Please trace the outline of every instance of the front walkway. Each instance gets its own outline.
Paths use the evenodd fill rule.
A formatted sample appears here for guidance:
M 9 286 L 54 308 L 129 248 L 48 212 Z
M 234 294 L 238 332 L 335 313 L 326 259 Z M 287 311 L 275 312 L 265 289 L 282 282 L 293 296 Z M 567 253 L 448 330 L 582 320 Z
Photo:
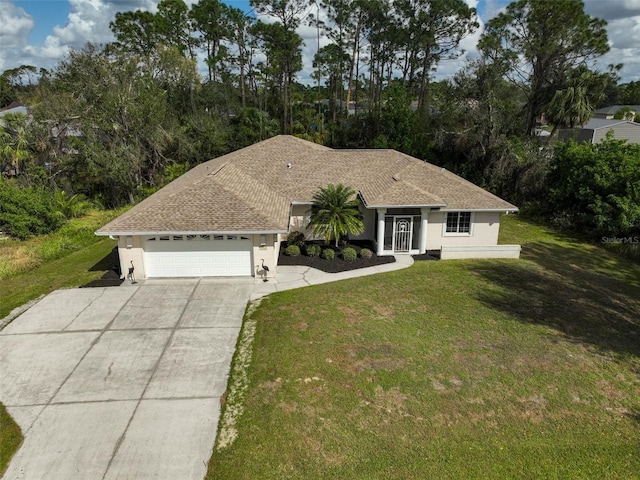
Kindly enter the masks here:
M 396 262 L 385 264 L 343 272 L 335 273 L 328 273 L 306 266 L 277 266 L 276 278 L 269 278 L 266 283 L 261 279 L 256 277 L 256 282 L 251 294 L 251 301 L 271 293 L 336 281 L 403 269 L 411 266 L 414 262 L 413 258 L 409 255 L 395 255 Z

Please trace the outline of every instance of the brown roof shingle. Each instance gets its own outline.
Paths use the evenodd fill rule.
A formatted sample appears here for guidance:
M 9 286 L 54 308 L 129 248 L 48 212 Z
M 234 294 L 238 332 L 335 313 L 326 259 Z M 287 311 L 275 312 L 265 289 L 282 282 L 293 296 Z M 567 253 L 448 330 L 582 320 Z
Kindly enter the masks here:
M 325 185 L 342 183 L 350 186 L 359 192 L 367 207 L 422 206 L 440 207 L 444 210 L 518 210 L 513 205 L 448 171 L 393 150 L 336 150 L 293 137 L 280 135 L 196 166 L 191 170 L 100 229 L 97 234 L 197 232 L 275 232 L 288 230 L 290 206 L 292 202 L 311 202 L 314 193 Z

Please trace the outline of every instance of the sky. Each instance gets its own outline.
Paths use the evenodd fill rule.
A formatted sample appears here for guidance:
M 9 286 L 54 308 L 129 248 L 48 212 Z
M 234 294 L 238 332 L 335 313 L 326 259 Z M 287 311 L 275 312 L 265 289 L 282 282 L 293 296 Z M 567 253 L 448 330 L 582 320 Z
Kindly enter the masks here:
M 51 69 L 73 48 L 81 48 L 88 42 L 102 44 L 114 40 L 108 25 L 118 11 L 142 9 L 155 12 L 158 0 L 0 0 L 0 71 L 26 64 Z M 640 0 L 583 0 L 588 14 L 607 20 L 610 52 L 598 60 L 596 67 L 603 72 L 609 64 L 625 64 L 620 73 L 621 82 L 640 81 Z M 475 33 L 464 39 L 461 46 L 466 52 L 458 59 L 441 62 L 435 75 L 436 79 L 449 78 L 464 65 L 466 59 L 477 57 L 477 43 L 485 23 L 505 8 L 510 0 L 464 0 L 469 6 L 477 8 L 481 26 Z M 311 84 L 312 58 L 317 48 L 316 31 L 310 27 L 301 27 L 299 32 L 305 42 L 303 49 L 303 71 L 298 74 L 298 79 L 304 83 Z M 248 0 L 224 0 L 230 4 L 245 11 L 251 10 Z M 198 0 L 185 0 L 188 5 Z M 329 42 L 322 39 L 320 47 Z

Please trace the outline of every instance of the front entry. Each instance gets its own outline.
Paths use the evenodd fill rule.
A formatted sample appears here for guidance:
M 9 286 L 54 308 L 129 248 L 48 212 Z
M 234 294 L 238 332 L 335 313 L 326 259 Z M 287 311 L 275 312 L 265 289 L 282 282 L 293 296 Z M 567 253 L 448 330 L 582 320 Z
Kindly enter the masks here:
M 413 228 L 413 217 L 394 217 L 393 245 L 392 249 L 394 253 L 409 253 L 411 249 Z
M 409 215 L 386 215 L 384 225 L 384 253 L 389 254 L 413 254 L 417 253 L 418 245 L 418 238 L 420 226 L 420 217 Z
M 395 208 L 391 209 L 381 208 L 377 209 L 376 243 L 377 241 L 376 254 L 381 255 L 407 254 L 414 255 L 426 252 L 428 217 L 430 209 L 426 207 L 419 208 Z

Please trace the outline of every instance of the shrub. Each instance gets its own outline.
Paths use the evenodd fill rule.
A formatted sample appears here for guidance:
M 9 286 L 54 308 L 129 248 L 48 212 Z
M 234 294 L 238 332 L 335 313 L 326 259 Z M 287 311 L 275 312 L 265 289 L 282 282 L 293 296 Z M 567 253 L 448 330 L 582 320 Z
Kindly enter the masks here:
M 310 257 L 317 257 L 321 254 L 321 249 L 320 245 L 314 244 L 310 244 L 305 246 L 306 255 Z
M 326 260 L 334 260 L 335 256 L 335 251 L 332 249 L 328 248 L 323 250 L 322 249 L 321 258 L 322 258 Z
M 290 245 L 295 245 L 299 247 L 301 247 L 304 245 L 305 237 L 304 233 L 297 231 L 296 231 L 289 233 L 289 234 L 287 238 L 287 244 Z
M 348 248 L 343 249 L 342 254 L 343 260 L 349 262 L 355 261 L 357 257 L 357 253 L 355 249 L 351 247 L 346 247 Z
M 288 245 L 285 249 L 284 253 L 288 256 L 299 256 L 301 252 L 300 251 L 300 247 L 296 245 Z
M 63 220 L 52 205 L 52 197 L 50 193 L 44 190 L 29 188 L 20 188 L 6 181 L 0 181 L 0 229 L 11 236 L 24 240 L 32 235 L 46 234 L 61 227 Z
M 56 190 L 53 194 L 53 206 L 64 219 L 68 219 L 80 217 L 90 210 L 93 206 L 91 202 L 82 194 L 76 194 L 69 196 L 64 190 Z
M 360 252 L 360 254 L 361 258 L 365 259 L 369 259 L 372 258 L 373 254 L 371 250 L 367 248 L 362 248 Z

